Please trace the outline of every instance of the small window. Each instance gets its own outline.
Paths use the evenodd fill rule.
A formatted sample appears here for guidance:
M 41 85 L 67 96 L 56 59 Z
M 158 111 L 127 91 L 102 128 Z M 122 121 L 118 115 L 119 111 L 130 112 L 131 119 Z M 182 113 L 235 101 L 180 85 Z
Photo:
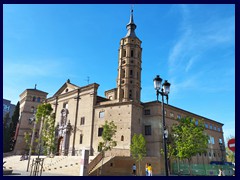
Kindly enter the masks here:
M 32 101 L 36 102 L 34 101 L 36 101 L 36 97 L 34 95 Z
M 220 133 L 221 130 L 222 129 L 218 127 L 217 129 Z
M 144 111 L 144 115 L 150 115 L 150 109 L 145 109 Z
M 83 142 L 83 134 L 80 134 L 80 144 L 84 143 Z
M 145 128 L 145 135 L 151 135 L 151 125 L 146 125 Z
M 219 144 L 222 144 L 223 142 L 221 138 L 219 138 Z
M 85 117 L 81 117 L 80 124 L 80 125 L 84 125 L 85 123 Z
M 103 130 L 102 126 L 101 128 L 98 128 L 98 137 L 102 136 Z
M 167 111 L 165 109 L 164 113 L 166 117 L 167 114 Z
M 132 90 L 129 90 L 129 97 L 131 100 L 132 96 Z
M 68 88 L 64 91 L 67 93 L 68 92 Z
M 130 76 L 134 75 L 133 74 L 133 70 L 130 70 Z
M 209 152 L 209 157 L 211 157 L 211 152 Z
M 216 126 L 213 126 L 213 130 L 216 130 Z
M 37 102 L 41 102 L 41 98 L 39 96 L 37 99 Z
M 68 103 L 66 102 L 64 103 L 63 104 L 63 108 L 66 108 L 67 110 L 68 106 Z
M 205 124 L 205 128 L 208 128 L 208 124 L 206 122 Z
M 214 137 L 210 136 L 209 137 L 209 144 L 215 144 Z
M 126 51 L 127 50 L 123 49 L 123 57 L 126 57 Z
M 195 123 L 195 125 L 198 126 L 198 120 L 196 118 Z
M 212 129 L 212 125 L 210 123 L 209 128 Z
M 131 51 L 131 57 L 135 56 L 134 55 L 134 51 L 132 49 Z
M 170 118 L 174 118 L 174 113 L 170 112 Z
M 99 118 L 104 118 L 104 111 L 100 111 L 102 112 L 99 112 Z
M 181 115 L 178 114 L 177 117 L 177 119 L 181 119 Z
M 121 141 L 124 141 L 124 136 L 122 134 L 121 139 Z

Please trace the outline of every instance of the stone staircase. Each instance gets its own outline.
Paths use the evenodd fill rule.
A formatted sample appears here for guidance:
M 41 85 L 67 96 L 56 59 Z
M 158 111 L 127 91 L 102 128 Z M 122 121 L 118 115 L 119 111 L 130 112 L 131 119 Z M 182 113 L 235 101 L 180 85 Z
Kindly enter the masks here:
M 80 172 L 80 163 L 81 157 L 79 156 L 56 156 L 52 158 L 51 158 L 44 156 L 40 156 L 40 158 L 44 158 L 43 169 L 42 176 L 79 176 Z M 30 175 L 32 159 L 36 158 L 38 156 L 31 156 L 30 164 L 28 173 L 27 170 L 26 172 L 27 168 L 28 160 L 26 160 L 20 161 L 20 155 L 13 155 L 15 156 L 11 156 L 3 158 L 3 161 L 7 161 L 4 165 L 6 170 L 7 169 L 12 170 L 12 173 L 17 175 L 28 176 Z

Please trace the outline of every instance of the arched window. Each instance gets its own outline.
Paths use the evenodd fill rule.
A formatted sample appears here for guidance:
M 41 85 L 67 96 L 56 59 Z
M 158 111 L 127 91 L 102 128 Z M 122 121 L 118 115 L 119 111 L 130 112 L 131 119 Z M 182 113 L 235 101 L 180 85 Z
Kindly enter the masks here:
M 121 141 L 124 141 L 124 136 L 122 134 L 121 139 Z
M 36 101 L 36 97 L 34 95 L 32 101 Z
M 39 96 L 37 99 L 37 102 L 40 102 L 41 100 L 41 98 Z

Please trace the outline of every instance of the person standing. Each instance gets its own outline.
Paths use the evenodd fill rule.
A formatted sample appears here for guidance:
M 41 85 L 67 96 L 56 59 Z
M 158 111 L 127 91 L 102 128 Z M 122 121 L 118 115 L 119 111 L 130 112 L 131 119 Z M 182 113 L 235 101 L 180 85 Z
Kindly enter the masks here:
M 133 164 L 132 169 L 132 175 L 135 176 L 136 176 L 136 166 L 137 165 Z
M 146 176 L 148 176 L 148 163 L 146 163 L 145 168 Z
M 152 167 L 150 163 L 148 166 L 148 176 L 152 176 Z
M 218 176 L 224 176 L 224 172 L 223 172 L 222 168 L 219 168 L 219 172 Z

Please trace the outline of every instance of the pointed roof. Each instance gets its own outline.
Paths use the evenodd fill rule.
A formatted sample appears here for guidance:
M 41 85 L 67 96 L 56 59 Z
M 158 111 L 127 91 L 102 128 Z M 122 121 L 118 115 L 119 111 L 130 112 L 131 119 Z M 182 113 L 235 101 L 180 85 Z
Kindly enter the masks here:
M 76 89 L 79 89 L 81 87 L 79 86 L 78 86 L 70 82 L 69 78 L 62 86 L 53 96 L 53 97 L 57 96 L 61 94 L 69 88 L 70 90 L 69 91 Z
M 133 9 L 131 9 L 130 20 L 126 27 L 128 31 L 126 36 L 124 37 L 137 37 L 135 33 L 135 30 L 137 26 L 134 24 L 133 15 Z

